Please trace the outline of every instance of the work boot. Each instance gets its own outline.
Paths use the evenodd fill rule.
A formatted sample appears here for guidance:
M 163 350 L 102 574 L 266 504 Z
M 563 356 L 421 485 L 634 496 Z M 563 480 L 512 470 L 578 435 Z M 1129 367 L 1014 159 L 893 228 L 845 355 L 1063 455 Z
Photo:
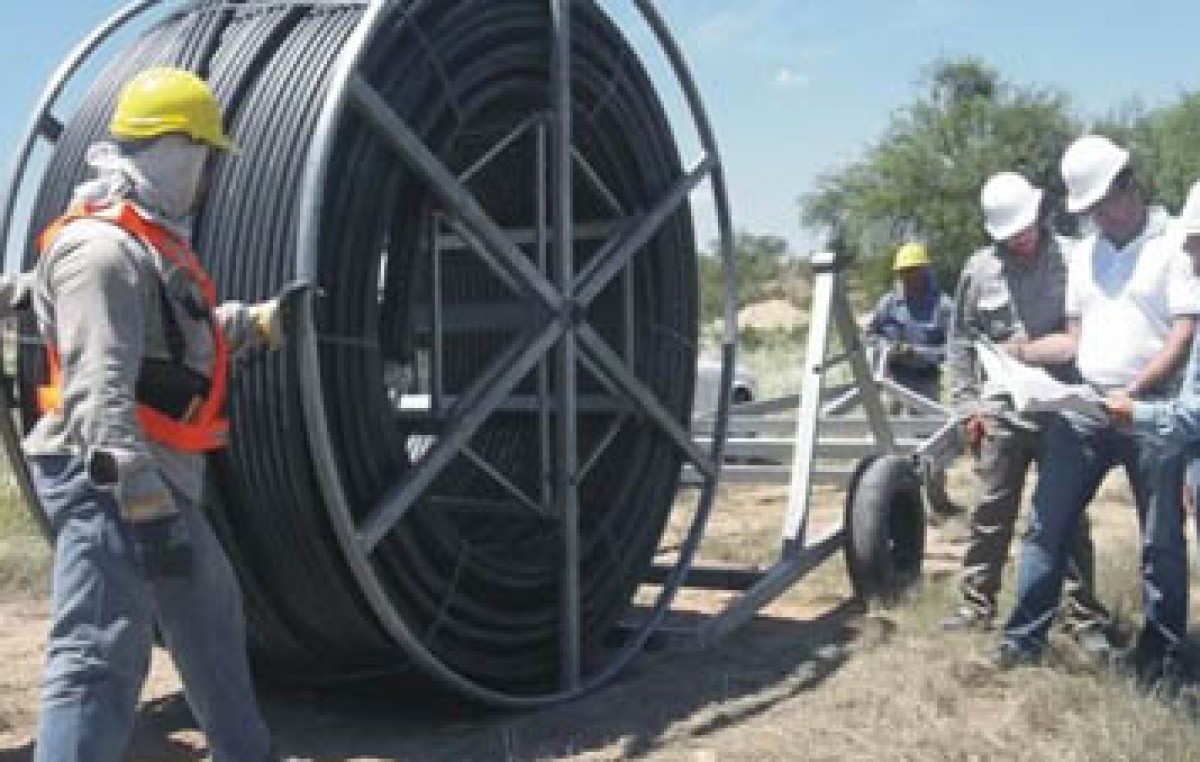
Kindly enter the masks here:
M 1042 662 L 1040 653 L 1029 650 L 1008 639 L 1004 639 L 998 645 L 988 656 L 988 664 L 997 671 L 1005 672 L 1024 667 L 1036 666 Z
M 1167 699 L 1174 699 L 1180 696 L 1184 690 L 1195 684 L 1195 676 L 1186 658 L 1177 650 L 1173 649 L 1164 654 L 1154 662 L 1147 676 L 1151 691 L 1154 695 Z
M 1185 687 L 1192 685 L 1195 681 L 1195 677 L 1183 653 L 1177 648 L 1168 648 L 1164 650 L 1148 648 L 1142 643 L 1123 652 L 1115 661 L 1122 669 L 1132 677 L 1138 687 L 1155 696 L 1168 699 L 1176 698 Z
M 983 632 L 990 631 L 994 625 L 993 616 L 990 612 L 963 602 L 948 616 L 940 622 L 940 629 L 946 632 Z
M 1097 625 L 1078 628 L 1071 635 L 1080 652 L 1091 666 L 1098 668 L 1103 668 L 1111 666 L 1117 661 L 1118 651 L 1104 627 Z

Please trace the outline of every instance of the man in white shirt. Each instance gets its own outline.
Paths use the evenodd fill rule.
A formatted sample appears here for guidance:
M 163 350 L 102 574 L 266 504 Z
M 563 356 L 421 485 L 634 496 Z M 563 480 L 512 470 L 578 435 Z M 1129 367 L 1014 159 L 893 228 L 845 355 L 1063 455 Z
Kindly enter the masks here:
M 1174 397 L 1200 310 L 1200 285 L 1164 210 L 1148 206 L 1126 151 L 1102 136 L 1087 135 L 1072 143 L 1061 161 L 1068 192 L 1068 211 L 1089 216 L 1096 231 L 1083 239 L 1069 259 L 1065 333 L 1048 336 L 1020 347 L 1020 356 L 1034 362 L 1075 360 L 1083 379 L 1103 393 L 1148 400 Z M 1131 484 L 1140 525 L 1145 623 L 1130 660 L 1139 677 L 1149 685 L 1183 674 L 1180 647 L 1187 632 L 1187 556 L 1181 518 L 1182 455 L 1165 457 L 1146 440 L 1108 425 L 1064 414 L 1055 417 L 1044 433 L 1042 469 L 1033 499 L 1033 517 L 1019 560 L 1017 604 L 1007 624 L 996 662 L 1003 668 L 1037 660 L 1060 597 L 1069 540 L 1074 537 L 1093 486 L 1114 466 L 1124 466 Z

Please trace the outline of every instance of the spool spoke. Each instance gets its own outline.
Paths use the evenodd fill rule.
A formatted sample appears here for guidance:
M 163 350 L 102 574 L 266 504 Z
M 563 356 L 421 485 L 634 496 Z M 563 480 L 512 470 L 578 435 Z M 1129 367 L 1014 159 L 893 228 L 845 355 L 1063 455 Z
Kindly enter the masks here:
M 557 312 L 561 303 L 561 295 L 530 262 L 523 252 L 506 237 L 502 229 L 494 222 L 473 197 L 369 83 L 356 74 L 350 81 L 348 95 L 353 106 L 425 181 L 428 186 L 445 206 L 447 214 L 458 218 L 491 254 L 492 258 L 502 263 L 545 307 Z
M 357 539 L 364 552 L 369 554 L 380 541 L 403 517 L 445 467 L 451 462 L 490 415 L 553 344 L 561 330 L 557 324 L 549 324 L 530 339 L 515 341 L 473 384 L 452 412 L 455 422 L 451 429 L 444 433 L 416 465 L 409 477 L 386 493 L 358 530 Z
M 579 328 L 578 336 L 582 350 L 600 372 L 604 373 L 625 396 L 660 428 L 705 477 L 715 478 L 716 469 L 712 459 L 696 445 L 689 433 L 678 423 L 645 385 L 630 372 L 618 355 L 610 349 L 603 338 L 586 324 Z
M 579 498 L 578 491 L 577 370 L 577 346 L 574 331 L 566 330 L 561 338 L 558 349 L 558 409 L 556 439 L 558 458 L 555 484 L 561 519 L 562 546 L 560 651 L 562 689 L 569 691 L 578 689 L 581 674 Z M 552 0 L 552 100 L 554 106 L 551 153 L 551 192 L 553 200 L 553 239 L 556 258 L 556 284 L 566 304 L 570 305 L 574 277 L 572 120 L 571 81 L 571 0 Z
M 707 177 L 714 167 L 712 158 L 706 157 L 697 163 L 695 167 L 674 183 L 665 196 L 646 214 L 639 220 L 636 226 L 607 257 L 596 257 L 581 275 L 577 284 L 577 300 L 582 304 L 589 304 L 625 266 L 632 256 L 648 243 L 687 198 L 690 193 Z
M 533 513 L 543 518 L 547 516 L 546 510 L 518 487 L 494 466 L 468 446 L 464 446 L 461 453 L 477 468 L 503 489 L 521 505 Z

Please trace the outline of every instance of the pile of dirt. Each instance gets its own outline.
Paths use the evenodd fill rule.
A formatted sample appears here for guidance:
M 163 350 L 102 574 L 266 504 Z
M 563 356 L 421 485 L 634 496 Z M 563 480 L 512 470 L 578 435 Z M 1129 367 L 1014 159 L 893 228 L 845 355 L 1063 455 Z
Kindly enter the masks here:
M 759 330 L 787 330 L 807 324 L 807 315 L 786 299 L 772 299 L 751 304 L 741 310 L 738 315 L 738 322 L 739 328 L 753 328 Z

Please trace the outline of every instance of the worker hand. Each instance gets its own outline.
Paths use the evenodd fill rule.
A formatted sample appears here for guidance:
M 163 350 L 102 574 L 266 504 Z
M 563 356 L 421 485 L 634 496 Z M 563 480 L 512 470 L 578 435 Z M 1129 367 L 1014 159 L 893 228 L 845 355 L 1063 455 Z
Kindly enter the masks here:
M 147 580 L 182 579 L 190 575 L 193 564 L 193 556 L 185 517 L 178 510 L 170 514 L 149 520 L 128 522 L 136 563 Z
M 124 477 L 117 487 L 116 494 L 120 516 L 129 531 L 135 562 L 147 580 L 187 577 L 190 573 L 192 564 L 192 551 L 185 518 L 176 505 L 169 491 L 158 476 L 149 469 L 140 469 Z
M 1128 428 L 1132 426 L 1133 400 L 1125 391 L 1109 392 L 1104 402 L 1104 408 L 1109 417 L 1110 423 L 1119 428 Z
M 979 415 L 972 415 L 964 422 L 964 430 L 967 449 L 974 457 L 978 457 L 980 444 L 983 438 L 986 434 L 986 426 L 983 417 Z
M 1013 339 L 999 344 L 998 347 L 1002 352 L 1022 363 L 1026 362 L 1025 348 L 1028 342 L 1020 339 Z
M 1196 487 L 1185 479 L 1182 489 L 1181 504 L 1183 511 L 1186 516 L 1194 515 L 1196 510 Z
M 308 297 L 323 295 L 323 291 L 307 280 L 295 280 L 285 285 L 272 299 L 249 306 L 250 314 L 262 338 L 271 350 L 279 349 L 287 339 L 285 327 L 291 325 L 292 319 L 305 304 Z

